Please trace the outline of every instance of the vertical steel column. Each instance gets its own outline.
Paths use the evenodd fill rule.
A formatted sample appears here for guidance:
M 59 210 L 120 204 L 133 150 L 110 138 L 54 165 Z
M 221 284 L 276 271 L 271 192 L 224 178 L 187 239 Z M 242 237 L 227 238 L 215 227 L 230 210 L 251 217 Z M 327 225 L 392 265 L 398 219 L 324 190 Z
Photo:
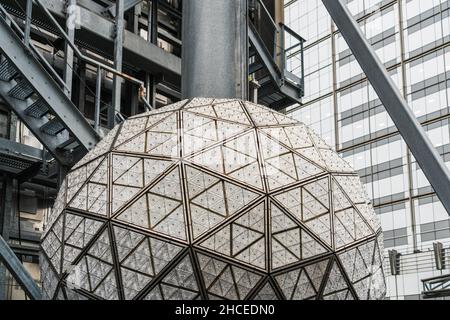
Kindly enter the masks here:
M 151 5 L 149 0 L 148 7 L 148 26 L 147 30 L 148 34 L 147 37 L 147 41 L 157 46 L 158 32 L 158 0 L 152 0 Z M 145 76 L 146 95 L 146 99 L 154 109 L 156 106 L 156 86 L 155 77 L 147 72 Z
M 85 109 L 85 104 L 86 96 L 85 98 L 86 88 L 86 63 L 83 61 L 78 61 L 78 67 L 79 79 L 78 84 L 79 82 L 78 91 L 78 108 L 80 112 L 84 115 Z
M 74 54 L 73 50 L 66 40 L 65 45 L 64 68 L 64 81 L 66 85 L 64 89 L 65 94 L 71 99 L 72 89 L 73 70 Z M 75 19 L 73 19 L 72 15 L 76 14 L 75 8 L 77 0 L 68 0 L 67 5 L 66 28 L 69 39 L 73 44 L 75 40 L 75 27 L 74 23 Z
M 6 174 L 3 174 L 3 192 L 2 197 L 3 204 L 0 210 L 0 233 L 6 241 L 8 241 L 11 229 L 11 223 L 16 212 L 15 211 L 16 207 L 14 204 L 15 200 L 14 194 L 19 191 L 15 187 L 15 182 L 13 178 Z
M 200 0 L 183 1 L 182 42 L 189 44 L 182 47 L 182 98 L 203 97 L 232 98 L 247 99 L 248 91 L 248 53 L 247 30 L 247 0 L 210 0 L 206 1 Z
M 17 133 L 17 129 L 18 123 L 17 116 L 14 112 L 10 112 L 10 116 L 9 131 L 9 140 L 14 141 L 16 141 L 17 137 L 16 138 Z
M 152 3 L 149 14 L 151 15 L 151 24 L 149 24 L 148 30 L 151 43 L 155 44 L 156 45 L 157 44 L 158 32 L 158 0 L 153 0 Z
M 130 116 L 134 116 L 134 115 L 138 114 L 139 100 L 139 92 L 132 83 L 131 85 L 130 83 L 129 89 L 131 90 L 131 94 L 130 99 L 131 99 L 130 104 Z
M 100 122 L 100 115 L 101 103 L 100 105 L 101 99 L 101 88 L 102 74 L 102 70 L 99 65 L 97 68 L 96 89 L 95 103 L 94 118 L 94 128 L 97 133 L 99 132 Z
M 414 194 L 413 167 L 412 169 L 412 158 L 410 150 L 407 148 L 406 152 L 406 156 L 408 176 L 409 197 L 410 209 L 411 225 L 411 229 L 413 240 L 413 252 L 419 251 L 418 244 L 418 233 L 420 233 L 419 227 L 417 225 L 415 208 L 413 196 Z M 406 47 L 405 42 L 405 37 L 403 32 L 399 32 L 400 38 L 400 48 L 401 52 L 400 56 L 401 64 L 402 79 L 403 91 L 403 97 L 407 100 L 407 79 L 405 57 L 405 51 Z M 398 8 L 399 12 L 398 16 L 399 30 L 404 30 L 403 11 L 403 5 L 402 1 L 398 1 Z
M 132 21 L 132 25 L 129 26 L 131 31 L 135 34 L 139 34 L 139 17 L 141 13 L 141 4 L 137 4 L 131 11 Z
M 8 175 L 4 174 L 2 184 L 2 192 L 1 197 L 2 205 L 0 208 L 0 236 L 4 238 L 7 242 L 9 239 L 10 228 L 11 222 L 11 216 L 13 213 L 14 208 L 13 201 L 13 181 Z M 7 278 L 6 267 L 0 263 L 0 300 L 6 300 L 7 296 Z
M 280 63 L 278 57 L 282 58 L 286 58 L 284 50 L 285 46 L 284 44 L 285 40 L 285 35 L 277 32 L 274 32 L 275 41 L 274 44 L 275 49 L 274 52 L 274 60 L 278 63 Z M 284 24 L 285 19 L 284 18 L 284 0 L 274 0 L 273 8 L 274 10 L 274 21 L 277 25 Z M 266 3 L 266 7 L 270 4 Z M 283 70 L 285 69 L 280 69 Z
M 25 27 L 24 34 L 24 42 L 27 47 L 29 46 L 30 38 L 31 25 L 32 15 L 32 11 L 33 1 L 31 0 L 27 0 L 26 7 Z
M 116 3 L 115 31 L 114 44 L 114 67 L 117 71 L 122 72 L 123 46 L 124 20 L 124 0 L 117 0 Z M 115 123 L 115 114 L 120 112 L 121 106 L 121 93 L 122 79 L 118 76 L 114 74 L 113 81 L 113 88 L 112 107 L 109 108 L 108 113 L 108 124 L 110 128 L 114 127 Z
M 149 79 L 150 83 L 149 92 L 149 97 L 147 101 L 155 108 L 156 108 L 156 94 L 157 96 L 156 88 L 158 81 L 157 77 L 154 75 L 150 75 Z
M 359 26 L 345 5 L 341 0 L 322 0 L 322 1 L 360 65 L 397 128 L 410 149 L 449 215 L 450 215 L 450 173 L 440 155 L 434 147 L 423 128 L 420 124 L 390 77 L 384 66 L 365 37 Z

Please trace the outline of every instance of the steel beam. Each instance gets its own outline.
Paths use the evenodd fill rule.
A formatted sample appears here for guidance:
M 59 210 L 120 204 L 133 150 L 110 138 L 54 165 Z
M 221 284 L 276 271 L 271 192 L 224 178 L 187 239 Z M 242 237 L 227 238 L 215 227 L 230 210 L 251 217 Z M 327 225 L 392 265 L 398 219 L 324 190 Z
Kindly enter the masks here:
M 78 82 L 78 93 L 77 91 L 78 98 L 78 102 L 77 106 L 80 112 L 80 113 L 84 115 L 85 111 L 86 91 L 86 78 L 87 80 L 86 73 L 86 63 L 82 61 L 78 61 L 78 70 L 79 78 L 77 82 Z
M 63 78 L 66 85 L 64 89 L 65 93 L 70 99 L 72 95 L 73 64 L 74 62 L 74 53 L 72 49 L 68 43 L 68 41 L 65 41 L 64 66 L 64 74 Z M 68 7 L 66 21 L 67 34 L 71 43 L 74 43 L 75 37 L 75 26 L 70 24 L 71 20 L 75 21 L 72 16 L 76 14 L 74 9 L 76 5 L 76 0 L 68 0 Z
M 446 297 L 450 297 L 450 275 L 446 274 L 448 275 L 444 275 L 426 279 L 422 279 L 423 287 L 422 297 L 425 299 L 439 298 Z
M 94 130 L 99 133 L 100 123 L 100 119 L 101 99 L 101 89 L 102 75 L 102 71 L 100 67 L 99 68 L 98 66 L 96 75 L 97 75 L 96 81 L 95 102 L 94 117 L 94 121 L 95 125 L 94 126 Z
M 30 40 L 31 21 L 32 19 L 32 9 L 33 5 L 32 0 L 27 0 L 26 5 L 26 12 L 25 23 L 24 38 L 24 42 L 27 47 L 28 47 Z
M 31 161 L 42 161 L 42 150 L 34 147 L 16 142 L 8 139 L 0 138 L 0 154 L 4 154 L 3 153 L 16 156 L 22 156 Z
M 361 67 L 406 143 L 426 176 L 449 215 L 450 215 L 450 173 L 440 155 L 434 147 L 423 128 L 417 120 L 414 114 L 388 74 L 384 66 L 365 37 L 358 24 L 353 17 L 342 0 L 322 0 L 322 1 Z
M 276 86 L 281 86 L 281 74 L 279 69 L 272 57 L 272 56 L 265 46 L 263 41 L 259 35 L 255 27 L 250 22 L 249 27 L 249 33 L 248 31 L 249 38 L 255 49 L 257 54 L 262 61 L 267 70 L 272 81 Z
M 124 21 L 124 0 L 117 0 L 115 8 L 116 8 L 115 24 L 114 29 L 114 67 L 117 71 L 122 72 L 123 54 L 123 47 Z M 115 114 L 120 113 L 121 109 L 121 95 L 122 79 L 118 76 L 114 74 L 113 81 L 113 88 L 112 107 L 108 111 L 108 124 L 109 128 L 113 128 L 115 124 Z
M 247 12 L 247 0 L 210 0 L 206 1 L 198 0 L 183 1 L 182 37 L 183 42 L 190 44 L 182 47 L 182 98 L 203 97 L 234 98 L 247 99 L 248 75 Z
M 148 26 L 148 36 L 150 40 L 153 44 L 157 45 L 158 31 L 158 0 L 153 0 L 151 6 L 150 11 L 148 16 L 152 18 L 148 21 L 150 22 Z
M 39 164 L 45 166 L 45 161 L 42 157 L 42 150 L 7 139 L 0 138 L 0 171 L 15 176 L 19 174 L 31 166 Z M 31 179 L 31 182 L 40 184 L 50 188 L 56 188 L 55 180 L 52 178 L 54 175 L 54 166 L 50 166 L 45 173 L 39 173 Z
M 1 235 L 0 237 L 0 258 L 3 263 L 8 270 L 26 293 L 29 298 L 33 300 L 41 300 L 41 291 L 24 266 L 11 249 Z
M 6 237 L 4 239 L 9 239 L 10 229 L 10 217 L 13 208 L 12 203 L 12 198 L 13 190 L 12 179 L 7 175 L 3 175 L 2 188 L 2 193 L 0 196 L 1 201 L 0 214 L 0 236 Z M 7 296 L 7 271 L 5 266 L 0 262 L 0 300 L 6 300 Z

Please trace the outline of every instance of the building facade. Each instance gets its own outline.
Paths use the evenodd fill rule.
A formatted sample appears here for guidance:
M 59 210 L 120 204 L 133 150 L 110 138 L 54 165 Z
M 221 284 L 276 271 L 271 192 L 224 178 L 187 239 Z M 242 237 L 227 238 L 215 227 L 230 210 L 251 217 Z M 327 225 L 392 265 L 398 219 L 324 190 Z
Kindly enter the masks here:
M 432 243 L 442 243 L 442 260 L 450 260 L 450 223 L 449 216 L 436 196 L 431 187 L 351 52 L 320 0 L 295 0 L 285 2 L 285 23 L 307 39 L 304 55 L 305 71 L 305 95 L 302 106 L 294 105 L 286 110 L 289 114 L 309 125 L 342 155 L 359 173 L 381 221 L 384 235 L 388 299 L 420 299 L 423 288 L 421 280 L 450 273 L 448 267 L 438 270 Z M 450 165 L 450 0 L 343 0 L 357 21 L 430 138 L 446 162 Z M 301 64 L 295 59 L 288 60 L 292 70 Z

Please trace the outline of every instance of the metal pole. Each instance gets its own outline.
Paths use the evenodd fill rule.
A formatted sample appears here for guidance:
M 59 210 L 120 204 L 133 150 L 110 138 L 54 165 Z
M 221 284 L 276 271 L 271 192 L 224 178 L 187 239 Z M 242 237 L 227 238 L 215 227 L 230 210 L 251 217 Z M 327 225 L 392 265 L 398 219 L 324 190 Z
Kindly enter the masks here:
M 68 0 L 68 7 L 66 19 L 67 34 L 69 39 L 65 41 L 64 71 L 64 81 L 66 85 L 64 91 L 69 98 L 71 98 L 72 88 L 73 71 L 74 53 L 69 43 L 74 43 L 75 39 L 75 26 L 72 21 L 75 21 L 72 16 L 75 14 L 76 0 Z
M 283 74 L 286 68 L 286 60 L 285 41 L 285 28 L 284 24 L 281 24 L 280 27 L 280 56 L 281 54 L 280 61 L 280 68 Z
M 410 207 L 409 214 L 411 220 L 411 224 L 410 229 L 412 233 L 413 245 L 413 252 L 419 251 L 418 243 L 419 239 L 418 239 L 420 231 L 417 225 L 416 212 L 416 208 L 414 198 L 414 186 L 413 173 L 412 158 L 410 150 L 406 147 L 405 154 L 406 152 L 406 157 L 408 176 L 409 198 Z M 405 48 L 407 48 L 405 41 L 405 35 L 403 32 L 399 32 L 400 42 L 400 48 L 401 52 L 400 57 L 402 78 L 403 92 L 403 96 L 406 100 L 408 95 L 407 84 L 407 76 L 405 58 Z M 404 30 L 404 25 L 406 22 L 403 17 L 404 10 L 402 1 L 399 1 L 398 4 L 399 11 L 398 18 L 398 22 L 400 30 Z
M 158 0 L 152 0 L 151 5 L 149 0 L 148 7 L 148 27 L 147 31 L 148 31 L 147 41 L 153 44 L 157 45 L 158 31 Z M 149 107 L 147 103 L 153 108 L 156 106 L 154 98 L 155 98 L 155 86 L 154 77 L 150 73 L 146 73 L 145 76 L 146 104 L 146 108 L 148 109 Z
M 149 35 L 152 43 L 156 45 L 157 44 L 158 32 L 158 0 L 154 0 L 152 1 L 151 10 L 151 24 L 149 30 Z
M 13 209 L 14 209 L 13 202 L 13 181 L 10 176 L 4 174 L 2 178 L 3 189 L 1 196 L 2 205 L 0 208 L 0 234 L 7 241 L 9 240 L 9 236 L 11 223 L 11 216 L 14 214 Z M 7 296 L 7 277 L 6 267 L 0 263 L 0 300 L 6 300 Z
M 341 0 L 322 0 L 322 1 L 361 67 L 365 73 L 377 94 L 396 126 L 436 193 L 449 215 L 450 215 L 450 173 L 440 155 L 434 147 L 423 128 L 420 124 L 390 77 L 384 66 L 366 39 L 359 26 Z
M 97 133 L 99 132 L 100 118 L 100 109 L 101 93 L 101 89 L 102 71 L 100 67 L 98 65 L 97 70 L 96 86 L 95 105 L 94 124 L 94 128 Z
M 32 0 L 27 0 L 26 7 L 26 16 L 25 23 L 24 38 L 24 42 L 27 47 L 29 46 L 30 40 L 31 23 L 32 17 L 32 7 L 33 5 Z
M 83 61 L 78 61 L 79 84 L 78 99 L 78 108 L 80 112 L 84 115 L 85 110 L 86 88 L 86 63 Z
M 116 3 L 115 31 L 114 48 L 114 67 L 117 71 L 122 72 L 123 45 L 124 19 L 124 0 L 117 0 Z M 114 74 L 113 81 L 113 88 L 112 107 L 109 108 L 108 113 L 108 124 L 110 128 L 114 127 L 115 123 L 115 114 L 120 113 L 121 95 L 121 89 L 122 83 L 121 78 Z
M 238 98 L 247 100 L 248 90 L 248 55 L 247 32 L 247 0 L 210 0 L 206 1 L 200 0 L 183 1 L 182 40 L 189 45 L 182 46 L 182 98 L 205 97 L 228 98 Z

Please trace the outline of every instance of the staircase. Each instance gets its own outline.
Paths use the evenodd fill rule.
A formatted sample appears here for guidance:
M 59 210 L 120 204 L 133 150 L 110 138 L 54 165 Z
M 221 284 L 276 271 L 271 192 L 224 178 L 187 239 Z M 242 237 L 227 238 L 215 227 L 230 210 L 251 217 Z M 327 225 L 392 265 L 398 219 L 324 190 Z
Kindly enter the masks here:
M 303 46 L 305 40 L 289 28 L 281 24 L 277 25 L 272 18 L 262 2 L 258 1 L 257 3 L 262 13 L 258 15 L 261 20 L 259 24 L 264 24 L 267 30 L 271 25 L 273 33 L 271 35 L 272 39 L 263 39 L 252 21 L 249 21 L 248 34 L 250 42 L 249 58 L 253 62 L 249 66 L 249 73 L 258 83 L 260 87 L 258 90 L 258 102 L 276 110 L 280 110 L 296 103 L 301 103 L 301 99 L 304 95 Z M 300 78 L 286 68 L 286 60 L 293 57 L 297 58 L 300 63 Z M 295 44 L 286 49 L 285 42 L 286 34 Z M 276 45 L 268 49 L 268 45 L 266 44 L 273 40 Z
M 11 110 L 15 112 L 20 119 L 61 165 L 70 167 L 96 145 L 100 138 L 95 131 L 66 95 L 57 80 L 59 75 L 45 67 L 45 63 L 31 43 L 27 47 L 24 43 L 24 36 L 22 31 L 8 16 L 6 12 L 0 6 L 0 96 Z

